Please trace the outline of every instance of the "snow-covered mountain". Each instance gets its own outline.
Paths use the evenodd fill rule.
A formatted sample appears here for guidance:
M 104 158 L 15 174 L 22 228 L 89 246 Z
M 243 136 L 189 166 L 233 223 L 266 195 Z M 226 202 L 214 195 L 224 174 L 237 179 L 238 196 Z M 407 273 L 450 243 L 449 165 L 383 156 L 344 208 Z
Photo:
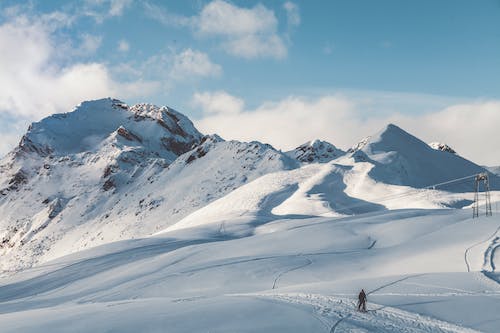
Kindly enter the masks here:
M 312 163 L 317 162 L 321 163 L 328 162 L 341 156 L 346 153 L 332 144 L 328 142 L 319 140 L 314 140 L 303 144 L 293 150 L 286 153 L 291 157 L 296 159 L 301 162 L 308 163 Z
M 16 149 L 0 163 L 0 210 L 1 264 L 4 269 L 18 269 L 65 254 L 112 241 L 147 236 L 176 222 L 186 215 L 242 185 L 267 173 L 297 167 L 298 163 L 271 147 L 257 142 L 245 143 L 233 141 L 226 142 L 217 136 L 204 136 L 196 130 L 189 119 L 172 109 L 145 104 L 129 106 L 117 100 L 106 99 L 81 103 L 73 112 L 52 116 L 32 125 Z
M 485 171 L 484 169 L 456 155 L 436 150 L 394 125 L 390 125 L 379 133 L 364 140 L 347 154 L 328 143 L 316 140 L 285 154 L 260 142 L 225 141 L 217 135 L 202 135 L 188 118 L 172 109 L 148 104 L 129 105 L 110 98 L 82 103 L 71 112 L 51 116 L 31 125 L 18 146 L 0 162 L 0 266 L 5 270 L 16 270 L 95 246 L 120 240 L 144 237 L 160 232 L 208 223 L 218 223 L 228 216 L 239 216 L 243 219 L 271 220 L 276 216 L 338 216 L 401 208 L 463 207 L 471 204 L 471 191 L 470 179 L 460 187 L 439 188 L 422 192 L 419 188 Z M 500 182 L 492 174 L 491 183 L 494 189 Z M 408 193 L 419 195 L 407 200 Z M 452 190 L 454 194 L 439 190 Z

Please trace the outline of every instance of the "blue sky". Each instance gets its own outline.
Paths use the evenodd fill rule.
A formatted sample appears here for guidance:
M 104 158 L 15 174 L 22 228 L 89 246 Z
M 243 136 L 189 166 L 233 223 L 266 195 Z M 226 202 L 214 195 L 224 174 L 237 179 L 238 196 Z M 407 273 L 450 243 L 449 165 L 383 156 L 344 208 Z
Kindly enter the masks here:
M 491 124 L 500 118 L 500 0 L 454 1 L 224 1 L 87 0 L 83 1 L 36 1 L 24 2 L 2 0 L 0 20 L 0 127 L 2 138 L 0 154 L 7 152 L 15 145 L 27 124 L 55 112 L 65 112 L 83 100 L 112 95 L 131 104 L 144 101 L 173 107 L 189 116 L 203 132 L 217 132 L 227 139 L 262 140 L 284 149 L 318 137 L 345 148 L 392 120 L 427 141 L 446 141 L 465 156 L 479 163 L 500 164 L 500 158 L 486 156 L 474 148 L 499 138 Z M 479 139 L 471 134 L 459 134 L 480 132 Z

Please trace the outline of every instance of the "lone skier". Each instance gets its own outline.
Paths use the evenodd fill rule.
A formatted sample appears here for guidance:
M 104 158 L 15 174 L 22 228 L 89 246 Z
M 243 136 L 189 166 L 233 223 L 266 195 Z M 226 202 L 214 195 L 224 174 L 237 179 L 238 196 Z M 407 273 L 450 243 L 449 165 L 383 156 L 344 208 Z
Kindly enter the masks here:
M 358 311 L 365 312 L 366 312 L 366 303 L 367 299 L 366 294 L 364 290 L 365 289 L 362 289 L 358 296 Z

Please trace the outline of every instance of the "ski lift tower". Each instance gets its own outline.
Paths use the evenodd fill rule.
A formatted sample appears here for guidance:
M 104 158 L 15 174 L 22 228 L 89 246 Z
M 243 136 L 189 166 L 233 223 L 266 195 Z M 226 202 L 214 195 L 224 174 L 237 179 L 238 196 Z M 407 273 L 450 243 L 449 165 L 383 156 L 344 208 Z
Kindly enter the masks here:
M 486 216 L 492 216 L 491 200 L 488 175 L 486 172 L 476 175 L 475 180 L 474 190 L 475 194 L 474 193 L 473 214 L 473 218 L 479 217 L 479 197 L 480 185 L 483 184 L 483 189 L 485 197 L 485 202 Z

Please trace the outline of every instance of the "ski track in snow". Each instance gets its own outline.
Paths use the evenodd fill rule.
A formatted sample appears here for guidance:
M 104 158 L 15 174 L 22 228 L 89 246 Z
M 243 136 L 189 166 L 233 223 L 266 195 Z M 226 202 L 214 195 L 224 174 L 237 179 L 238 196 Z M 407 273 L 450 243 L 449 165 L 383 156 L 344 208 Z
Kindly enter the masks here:
M 483 275 L 487 278 L 499 284 L 500 284 L 500 277 L 496 271 L 496 252 L 500 247 L 500 238 L 497 234 L 500 229 L 500 225 L 493 237 L 494 237 L 485 253 L 485 266 L 489 265 L 490 272 L 488 271 L 486 266 L 482 271 Z
M 314 262 L 306 256 L 302 254 L 300 254 L 296 256 L 299 257 L 301 257 L 305 259 L 306 261 L 305 263 L 295 267 L 289 269 L 282 272 L 278 274 L 274 280 L 273 284 L 272 289 L 277 289 L 278 287 L 278 283 L 281 277 L 286 274 L 296 270 L 304 268 L 312 264 Z
M 358 252 L 365 249 L 359 249 L 361 250 L 342 251 L 322 252 L 302 254 L 302 253 L 297 255 L 297 257 L 302 257 L 307 260 L 306 261 L 305 263 L 300 265 L 296 267 L 291 268 L 282 272 L 278 274 L 274 280 L 273 284 L 272 289 L 277 289 L 279 280 L 286 274 L 290 273 L 290 272 L 304 268 L 314 263 L 313 262 L 308 256 L 323 255 L 345 254 L 357 252 Z M 369 250 L 373 248 L 376 243 L 375 239 L 365 250 Z
M 351 299 L 315 294 L 289 293 L 282 293 L 270 295 L 255 295 L 259 297 L 270 298 L 279 301 L 299 305 L 306 305 L 312 307 L 312 315 L 319 319 L 323 323 L 327 325 L 329 333 L 358 332 L 413 333 L 437 332 L 446 333 L 478 333 L 479 331 L 463 327 L 439 320 L 413 313 L 387 306 L 370 303 L 368 311 L 365 313 L 357 311 L 355 302 Z
M 471 250 L 476 247 L 488 242 L 495 243 L 496 239 L 496 236 L 500 230 L 500 225 L 499 225 L 496 230 L 485 239 L 476 243 L 475 243 L 466 249 L 464 253 L 464 260 L 466 265 L 467 271 L 467 272 L 471 272 L 471 265 L 469 259 L 468 261 L 468 256 Z M 494 253 L 497 246 L 496 245 L 493 249 L 491 246 L 493 245 L 490 245 L 485 254 L 485 264 L 488 260 L 490 264 L 493 263 L 492 258 L 493 260 Z M 490 259 L 486 258 L 489 252 L 489 254 Z M 495 266 L 491 268 L 494 270 Z M 497 281 L 495 280 L 495 282 L 499 282 Z

